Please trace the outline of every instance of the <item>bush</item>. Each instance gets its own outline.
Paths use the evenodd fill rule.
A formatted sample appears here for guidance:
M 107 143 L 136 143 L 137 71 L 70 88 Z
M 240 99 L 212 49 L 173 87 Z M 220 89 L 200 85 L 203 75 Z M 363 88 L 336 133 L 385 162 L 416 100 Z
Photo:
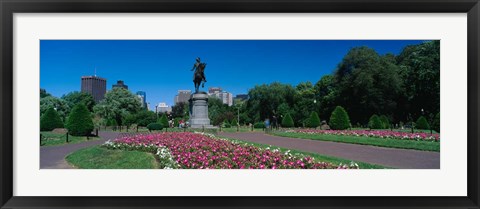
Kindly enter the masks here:
M 265 124 L 262 122 L 258 122 L 254 124 L 254 128 L 265 128 Z
M 437 113 L 434 119 L 432 126 L 433 130 L 434 130 L 439 133 L 440 133 L 440 113 Z
M 147 125 L 147 129 L 150 131 L 155 130 L 161 130 L 163 129 L 163 125 L 159 123 L 151 123 Z
M 370 117 L 368 125 L 370 129 L 381 129 L 383 128 L 383 124 L 379 116 L 375 114 Z
M 231 124 L 230 122 L 231 126 L 238 126 L 239 125 L 237 120 L 236 119 L 235 117 L 231 122 Z
M 416 122 L 416 127 L 414 127 L 418 129 L 429 130 L 430 128 L 430 126 L 427 120 L 424 116 L 420 116 Z
M 226 121 L 225 121 L 223 125 L 224 128 L 230 128 L 233 126 L 231 124 Z
M 162 127 L 168 127 L 169 125 L 168 120 L 165 113 L 164 115 L 163 113 L 162 117 L 156 122 L 162 125 Z
M 344 130 L 349 128 L 350 126 L 350 122 L 348 114 L 344 108 L 340 106 L 337 106 L 332 113 L 330 118 L 329 125 L 331 129 L 336 130 Z
M 290 114 L 287 113 L 285 116 L 284 118 L 283 116 L 282 122 L 282 126 L 285 127 L 294 127 L 294 123 L 292 117 L 291 118 Z
M 51 131 L 56 128 L 62 128 L 65 126 L 64 125 L 60 117 L 60 116 L 54 108 L 49 108 L 42 116 L 40 120 L 40 127 L 41 131 Z
M 85 136 L 90 135 L 94 128 L 93 121 L 91 115 L 91 114 L 87 108 L 83 103 L 81 103 L 74 106 L 74 107 L 69 115 L 66 125 L 66 127 L 68 130 L 69 134 L 73 135 L 74 136 Z
M 307 124 L 309 128 L 310 127 L 315 128 L 319 126 L 320 126 L 320 119 L 317 113 L 316 112 L 312 112 L 309 119 Z
M 383 115 L 381 115 L 380 118 L 381 122 L 382 120 L 383 128 L 385 129 L 389 129 L 390 127 L 390 122 L 387 116 Z

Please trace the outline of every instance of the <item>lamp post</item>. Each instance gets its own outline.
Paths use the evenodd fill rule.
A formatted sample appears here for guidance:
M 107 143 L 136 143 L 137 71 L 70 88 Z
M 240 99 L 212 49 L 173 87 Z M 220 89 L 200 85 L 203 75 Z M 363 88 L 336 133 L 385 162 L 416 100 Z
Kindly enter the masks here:
M 157 121 L 158 119 L 158 115 L 157 111 L 158 109 L 158 105 L 155 105 L 155 111 Z

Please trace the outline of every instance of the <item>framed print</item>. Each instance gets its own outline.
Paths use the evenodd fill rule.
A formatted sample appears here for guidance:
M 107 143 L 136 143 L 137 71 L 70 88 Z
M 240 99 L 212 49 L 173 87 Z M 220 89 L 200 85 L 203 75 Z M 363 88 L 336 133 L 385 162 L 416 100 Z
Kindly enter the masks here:
M 479 6 L 477 0 L 458 1 L 320 1 L 172 1 L 155 0 L 143 2 L 123 1 L 2 1 L 1 146 L 1 208 L 113 208 L 204 208 L 208 207 L 255 208 L 291 207 L 346 208 L 478 208 L 478 115 L 479 49 L 478 34 Z

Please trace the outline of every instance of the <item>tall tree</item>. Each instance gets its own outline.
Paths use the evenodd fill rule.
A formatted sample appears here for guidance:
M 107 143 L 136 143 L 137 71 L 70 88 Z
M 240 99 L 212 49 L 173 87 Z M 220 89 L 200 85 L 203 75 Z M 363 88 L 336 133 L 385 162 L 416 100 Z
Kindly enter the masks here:
M 426 113 L 430 113 L 434 114 L 440 112 L 440 41 L 430 41 L 417 45 L 406 46 L 397 58 L 397 63 L 400 68 L 400 74 L 404 83 L 404 94 L 401 109 L 405 110 L 402 117 L 406 118 L 406 115 L 410 114 L 414 117 L 420 116 L 423 108 Z
M 76 105 L 81 103 L 85 105 L 90 112 L 93 112 L 93 108 L 95 104 L 95 103 L 94 99 L 92 95 L 86 92 L 82 92 L 74 91 L 62 96 L 62 100 L 63 98 L 71 108 Z
M 290 107 L 294 107 L 295 93 L 295 89 L 290 85 L 283 84 L 276 82 L 269 84 L 258 85 L 253 88 L 249 90 L 249 99 L 247 102 L 247 108 L 249 112 L 249 117 L 256 121 L 262 121 L 267 118 L 272 118 L 272 116 L 278 112 L 278 108 L 281 104 L 286 103 Z
M 296 119 L 295 123 L 299 125 L 304 123 L 307 122 L 308 124 L 309 116 L 313 110 L 314 112 L 317 108 L 316 103 L 315 92 L 313 86 L 311 82 L 301 82 L 303 83 L 299 83 L 296 87 L 296 91 L 294 95 L 294 111 L 295 113 L 293 117 Z
M 41 88 L 40 91 L 40 98 L 45 98 L 43 97 L 51 96 L 51 94 L 47 93 L 45 89 Z
M 40 101 L 40 112 L 42 116 L 48 109 L 52 108 L 57 111 L 57 112 L 60 116 L 63 122 L 65 122 L 66 118 L 70 111 L 70 108 L 66 101 L 62 99 L 57 98 L 53 96 L 46 96 L 48 97 L 41 98 Z
M 122 125 L 122 118 L 129 114 L 134 114 L 138 112 L 141 108 L 141 104 L 137 97 L 129 91 L 123 88 L 114 88 L 105 94 L 105 98 L 101 102 L 94 106 L 94 112 L 104 118 L 110 118 L 115 119 L 118 125 Z
M 335 73 L 335 85 L 338 95 L 336 99 L 337 104 L 349 109 L 352 122 L 366 123 L 370 115 L 377 113 L 390 113 L 396 111 L 397 107 L 397 97 L 401 88 L 401 81 L 399 75 L 399 69 L 392 60 L 391 55 L 381 56 L 373 49 L 366 47 L 358 47 L 350 50 L 339 65 Z

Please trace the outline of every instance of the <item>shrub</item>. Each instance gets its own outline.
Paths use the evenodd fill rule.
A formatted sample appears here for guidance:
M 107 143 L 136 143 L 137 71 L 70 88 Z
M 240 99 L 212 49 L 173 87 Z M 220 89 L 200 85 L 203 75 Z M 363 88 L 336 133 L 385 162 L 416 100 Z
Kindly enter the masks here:
M 432 126 L 433 130 L 434 130 L 439 133 L 440 133 L 440 113 L 437 113 L 434 119 Z
M 331 129 L 336 130 L 344 130 L 349 128 L 350 126 L 350 122 L 348 114 L 344 108 L 340 106 L 337 106 L 332 113 L 330 118 L 329 125 Z
M 168 120 L 165 113 L 164 115 L 163 113 L 162 117 L 156 122 L 162 125 L 162 127 L 168 127 L 169 125 Z
M 265 128 L 265 124 L 262 122 L 258 122 L 254 124 L 254 128 Z
M 66 127 L 71 135 L 76 136 L 83 136 L 90 135 L 94 128 L 93 121 L 91 115 L 91 114 L 87 108 L 83 103 L 81 103 L 74 106 L 74 107 L 69 115 L 66 125 Z
M 147 125 L 147 129 L 150 131 L 155 130 L 161 130 L 163 129 L 163 125 L 159 123 L 151 123 Z
M 430 126 L 427 120 L 424 116 L 420 116 L 417 120 L 416 123 L 416 127 L 414 127 L 418 129 L 429 130 L 430 128 Z
M 381 115 L 380 118 L 381 122 L 382 120 L 383 128 L 385 129 L 389 129 L 390 127 L 390 122 L 387 116 L 383 115 Z
M 383 128 L 383 124 L 379 116 L 375 114 L 370 117 L 369 122 L 368 124 L 370 129 L 381 129 Z
M 224 120 L 223 123 L 222 122 L 224 128 L 231 128 L 232 125 L 227 121 L 229 120 Z
M 283 116 L 282 122 L 282 126 L 285 127 L 294 127 L 294 123 L 292 117 L 291 118 L 290 114 L 287 113 L 285 116 L 284 118 Z
M 312 112 L 309 119 L 307 124 L 309 128 L 310 127 L 315 128 L 319 126 L 320 126 L 320 119 L 317 113 L 316 112 Z
M 231 122 L 231 124 L 230 122 L 231 126 L 238 126 L 239 125 L 237 120 L 236 119 L 235 117 Z
M 54 108 L 49 108 L 42 116 L 40 120 L 40 127 L 41 131 L 51 131 L 56 128 L 62 128 L 65 126 L 64 125 L 60 117 L 60 116 Z

